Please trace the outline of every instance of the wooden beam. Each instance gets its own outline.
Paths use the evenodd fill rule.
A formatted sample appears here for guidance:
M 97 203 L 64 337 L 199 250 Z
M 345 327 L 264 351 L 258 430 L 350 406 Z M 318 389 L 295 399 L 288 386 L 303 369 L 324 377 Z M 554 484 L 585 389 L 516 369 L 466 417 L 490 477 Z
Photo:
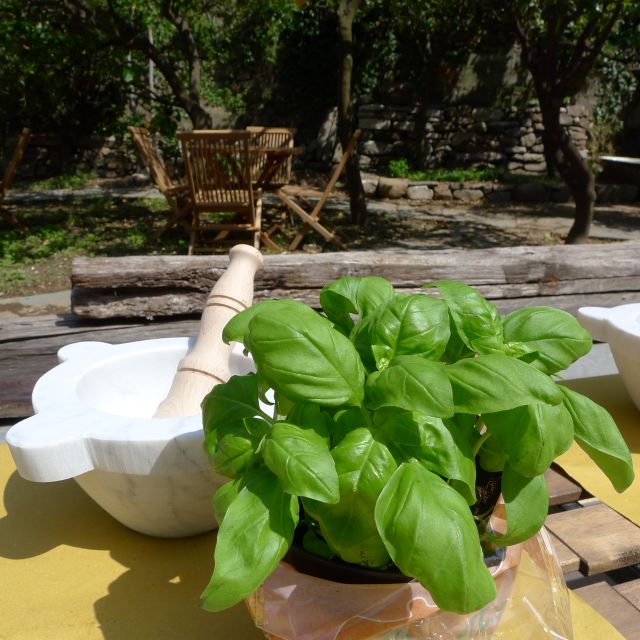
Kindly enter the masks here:
M 420 292 L 422 285 L 437 280 L 460 280 L 474 286 L 504 313 L 520 307 L 546 304 L 575 313 L 580 306 L 610 306 L 633 301 L 640 290 L 640 242 L 600 244 L 422 251 L 354 251 L 316 254 L 282 254 L 265 256 L 265 265 L 255 278 L 256 300 L 283 297 L 294 298 L 317 307 L 320 289 L 328 282 L 344 275 L 381 275 L 389 279 L 399 291 Z M 199 314 L 205 297 L 228 264 L 227 256 L 134 256 L 110 258 L 76 258 L 72 268 L 72 312 L 84 318 L 151 317 Z

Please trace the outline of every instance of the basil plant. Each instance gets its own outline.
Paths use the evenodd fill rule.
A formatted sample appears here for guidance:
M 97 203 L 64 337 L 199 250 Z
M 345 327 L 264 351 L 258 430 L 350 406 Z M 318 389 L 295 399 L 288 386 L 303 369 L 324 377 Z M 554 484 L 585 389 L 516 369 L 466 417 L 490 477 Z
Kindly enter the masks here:
M 474 289 L 455 280 L 432 283 L 424 294 L 397 293 L 385 278 L 346 276 L 324 287 L 319 298 L 324 314 L 296 301 L 283 299 L 258 303 L 233 318 L 224 329 L 224 340 L 241 342 L 254 359 L 256 371 L 215 387 L 203 402 L 205 445 L 215 470 L 230 478 L 214 495 L 214 509 L 220 525 L 215 551 L 215 569 L 202 597 L 202 607 L 215 612 L 237 603 L 255 591 L 280 563 L 296 536 L 313 553 L 380 570 L 394 566 L 423 585 L 442 609 L 463 613 L 479 609 L 496 597 L 495 583 L 484 562 L 481 537 L 503 547 L 526 540 L 541 528 L 547 515 L 548 497 L 543 473 L 576 440 L 621 492 L 633 481 L 630 453 L 610 414 L 588 398 L 556 383 L 552 376 L 591 349 L 591 337 L 570 314 L 550 307 L 527 307 L 504 316 Z M 477 468 L 500 473 L 507 520 L 507 532 L 480 531 L 473 514 Z

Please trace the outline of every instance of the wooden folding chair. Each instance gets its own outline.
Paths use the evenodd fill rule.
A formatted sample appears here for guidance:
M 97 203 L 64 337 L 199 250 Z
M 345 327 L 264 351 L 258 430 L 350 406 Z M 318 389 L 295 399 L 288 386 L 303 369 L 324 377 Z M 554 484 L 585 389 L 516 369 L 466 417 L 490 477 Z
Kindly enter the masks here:
M 262 204 L 259 191 L 254 194 L 251 177 L 251 158 L 249 150 L 250 133 L 239 131 L 200 131 L 178 133 L 189 187 L 193 204 L 193 213 L 189 253 L 211 251 L 204 243 L 204 232 L 210 230 L 226 232 L 243 232 L 251 234 L 254 247 L 259 248 L 260 242 Z M 234 213 L 233 218 L 227 222 L 211 221 L 202 216 L 206 213 Z M 215 240 L 222 240 L 221 233 Z
M 6 210 L 2 207 L 3 202 L 7 194 L 10 189 L 14 178 L 22 161 L 25 149 L 31 136 L 31 132 L 28 128 L 24 128 L 19 136 L 11 159 L 5 169 L 0 187 L 0 215 L 10 224 L 16 228 L 23 231 L 27 228 L 13 213 Z
M 279 149 L 293 149 L 296 129 L 292 128 L 252 126 L 247 126 L 245 130 L 251 133 L 250 146 L 252 150 L 251 172 L 254 183 L 260 188 L 266 191 L 274 191 L 288 184 L 291 178 L 292 160 L 292 155 L 287 155 L 280 159 L 274 154 L 268 152 Z
M 189 234 L 192 212 L 192 203 L 189 188 L 186 182 L 174 184 L 171 179 L 162 160 L 159 155 L 147 128 L 128 126 L 133 142 L 155 185 L 164 196 L 171 209 L 171 213 L 168 220 L 161 230 L 152 236 L 156 240 L 176 224 L 181 224 Z
M 252 180 L 257 187 L 268 192 L 276 192 L 280 188 L 288 184 L 291 180 L 292 160 L 294 153 L 294 137 L 296 132 L 295 128 L 253 126 L 247 126 L 246 130 L 251 133 L 250 144 L 252 155 Z M 276 220 L 266 229 L 261 232 L 262 243 L 277 251 L 283 250 L 272 240 L 271 235 L 279 231 L 285 231 L 288 215 L 283 211 Z
M 281 201 L 303 220 L 303 224 L 289 246 L 289 250 L 295 250 L 300 244 L 308 230 L 312 228 L 327 240 L 344 249 L 344 246 L 334 233 L 325 228 L 319 221 L 320 216 L 327 200 L 333 191 L 338 180 L 361 135 L 361 130 L 356 130 L 350 140 L 331 176 L 323 192 L 318 191 L 317 194 L 307 191 L 303 195 L 290 190 L 285 187 L 277 191 L 277 195 Z M 306 198 L 314 195 L 320 196 L 314 207 L 308 202 Z M 294 201 L 292 196 L 296 197 L 301 204 Z

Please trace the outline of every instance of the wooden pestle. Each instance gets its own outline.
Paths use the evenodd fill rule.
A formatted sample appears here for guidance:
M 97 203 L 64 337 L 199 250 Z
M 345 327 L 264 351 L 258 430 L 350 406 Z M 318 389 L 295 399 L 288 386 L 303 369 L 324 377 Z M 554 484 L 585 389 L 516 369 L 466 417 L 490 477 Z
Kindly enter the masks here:
M 213 287 L 208 297 L 202 314 L 199 331 L 194 348 L 181 359 L 168 394 L 158 407 L 153 417 L 161 418 L 181 416 L 198 415 L 201 410 L 201 402 L 209 391 L 217 384 L 226 382 L 230 375 L 228 365 L 231 350 L 231 346 L 224 343 L 222 339 L 223 328 L 232 317 L 252 304 L 254 274 L 263 264 L 262 253 L 248 245 L 236 245 L 229 251 L 230 265 Z

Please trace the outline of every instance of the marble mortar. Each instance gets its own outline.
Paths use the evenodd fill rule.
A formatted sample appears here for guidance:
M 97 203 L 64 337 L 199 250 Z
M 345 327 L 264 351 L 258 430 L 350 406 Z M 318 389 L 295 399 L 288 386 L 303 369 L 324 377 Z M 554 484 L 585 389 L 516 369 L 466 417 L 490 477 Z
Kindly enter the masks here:
M 212 494 L 226 479 L 213 472 L 204 450 L 201 415 L 172 418 L 151 418 L 157 407 L 167 394 L 180 360 L 194 344 L 194 338 L 165 338 L 114 345 L 101 342 L 80 342 L 63 347 L 58 353 L 60 364 L 41 377 L 34 387 L 32 398 L 35 415 L 18 423 L 7 432 L 7 441 L 21 477 L 38 482 L 49 482 L 72 478 L 106 511 L 125 526 L 144 534 L 161 537 L 184 537 L 212 530 L 217 527 L 212 508 Z M 242 346 L 235 343 L 229 362 L 231 374 L 244 374 L 254 370 L 252 360 L 242 354 Z

